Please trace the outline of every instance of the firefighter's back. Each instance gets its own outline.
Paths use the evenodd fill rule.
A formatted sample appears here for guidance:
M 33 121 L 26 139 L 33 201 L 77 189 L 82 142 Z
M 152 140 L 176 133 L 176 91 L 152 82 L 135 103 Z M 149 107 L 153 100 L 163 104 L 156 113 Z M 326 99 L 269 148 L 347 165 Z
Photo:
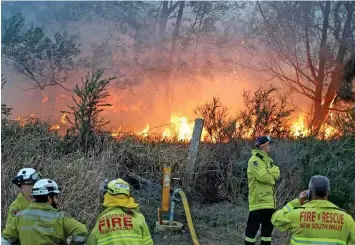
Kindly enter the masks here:
M 128 211 L 122 208 L 118 207 L 108 208 L 100 215 L 94 228 L 88 244 L 98 244 L 113 245 L 117 244 L 124 245 L 135 245 L 152 244 L 150 234 L 146 224 L 144 216 L 140 212 L 133 210 Z
M 66 241 L 69 236 L 73 236 L 74 240 L 85 240 L 85 234 L 87 233 L 86 226 L 82 224 L 74 219 L 67 216 L 62 212 L 58 212 L 49 205 L 42 203 L 31 203 L 29 208 L 19 212 L 10 226 L 5 229 L 4 233 L 7 237 L 9 241 L 15 240 L 20 242 L 21 245 L 37 245 L 60 244 L 66 244 Z
M 347 245 L 350 238 L 350 234 L 354 232 L 355 227 L 354 222 L 351 216 L 330 202 L 325 200 L 314 200 L 298 208 L 293 210 L 297 212 L 292 212 L 290 218 L 292 222 L 292 231 L 293 235 L 291 239 L 291 245 L 312 244 L 322 244 Z

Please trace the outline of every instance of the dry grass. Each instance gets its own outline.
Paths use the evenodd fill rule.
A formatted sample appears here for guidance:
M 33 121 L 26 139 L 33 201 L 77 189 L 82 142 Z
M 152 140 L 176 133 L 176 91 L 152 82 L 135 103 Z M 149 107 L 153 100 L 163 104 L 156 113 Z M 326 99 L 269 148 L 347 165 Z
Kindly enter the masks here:
M 189 147 L 185 144 L 149 142 L 141 142 L 131 138 L 119 141 L 107 139 L 101 140 L 101 144 L 94 153 L 84 154 L 71 148 L 69 144 L 64 144 L 58 136 L 45 130 L 44 124 L 35 124 L 24 127 L 3 123 L 2 130 L 2 184 L 1 203 L 3 210 L 7 209 L 17 193 L 16 187 L 11 184 L 11 179 L 21 167 L 29 166 L 39 169 L 43 177 L 55 179 L 63 188 L 60 207 L 74 217 L 87 225 L 90 230 L 93 226 L 97 216 L 101 210 L 101 198 L 98 191 L 100 182 L 106 178 L 124 177 L 136 188 L 133 193 L 138 201 L 152 231 L 157 217 L 157 209 L 160 205 L 160 182 L 162 166 L 171 166 L 173 170 L 173 177 L 182 177 Z M 196 179 L 193 193 L 188 195 L 193 218 L 201 244 L 243 244 L 244 231 L 248 212 L 246 201 L 247 194 L 246 175 L 246 168 L 247 160 L 250 155 L 251 142 L 237 141 L 232 143 L 216 145 L 202 144 L 197 160 Z M 293 142 L 286 140 L 275 142 L 272 154 L 275 161 L 281 167 L 282 177 L 278 185 L 278 199 L 280 206 L 296 196 L 302 188 L 301 179 L 302 173 L 297 162 L 297 153 Z M 168 244 L 192 244 L 191 239 L 187 232 L 172 234 L 153 234 L 155 243 L 159 245 Z M 287 244 L 286 236 L 274 231 L 275 244 Z M 181 204 L 177 204 L 176 219 L 186 224 Z M 150 183 L 139 182 L 133 175 L 142 177 Z M 2 212 L 1 216 L 3 225 L 8 212 Z

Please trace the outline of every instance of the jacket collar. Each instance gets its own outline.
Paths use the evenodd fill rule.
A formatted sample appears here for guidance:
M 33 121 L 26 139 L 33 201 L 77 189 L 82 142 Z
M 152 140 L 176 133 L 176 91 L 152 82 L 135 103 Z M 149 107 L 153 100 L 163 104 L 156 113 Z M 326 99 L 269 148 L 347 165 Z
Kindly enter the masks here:
M 29 206 L 30 209 L 37 209 L 46 210 L 57 211 L 57 209 L 53 208 L 50 204 L 46 203 L 40 203 L 32 202 Z
M 322 208 L 333 208 L 340 209 L 339 207 L 327 200 L 313 200 L 311 201 L 306 203 L 302 206 L 304 207 L 315 208 L 313 207 Z
M 253 155 L 256 155 L 257 153 L 261 154 L 264 158 L 270 158 L 266 152 L 258 149 L 253 149 L 252 152 Z
M 29 205 L 30 203 L 25 197 L 22 192 L 20 192 L 17 197 L 16 199 L 18 200 L 22 207 L 23 205 L 24 207 Z

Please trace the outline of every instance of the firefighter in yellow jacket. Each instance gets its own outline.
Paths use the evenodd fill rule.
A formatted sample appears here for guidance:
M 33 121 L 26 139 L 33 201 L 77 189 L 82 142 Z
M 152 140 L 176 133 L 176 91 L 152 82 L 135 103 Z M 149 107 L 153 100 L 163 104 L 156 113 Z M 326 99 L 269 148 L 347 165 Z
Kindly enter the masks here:
M 67 244 L 67 241 L 70 240 L 69 244 L 84 244 L 87 236 L 87 230 L 85 225 L 72 218 L 68 217 L 62 212 L 57 212 L 58 196 L 60 190 L 57 184 L 53 180 L 47 179 L 41 179 L 34 184 L 32 194 L 34 201 L 30 204 L 28 208 L 18 213 L 10 224 L 5 229 L 2 235 L 1 244 L 41 245 L 56 244 Z
M 144 216 L 138 211 L 139 206 L 131 195 L 131 187 L 127 182 L 119 178 L 108 183 L 105 187 L 104 201 L 103 205 L 106 209 L 99 215 L 97 222 L 88 240 L 88 245 L 114 245 L 118 244 L 123 245 L 154 245 Z
M 40 175 L 39 174 L 35 169 L 31 168 L 22 168 L 17 174 L 17 175 L 12 178 L 12 183 L 16 185 L 20 188 L 20 192 L 17 197 L 11 204 L 8 211 L 7 219 L 5 227 L 9 225 L 18 212 L 22 211 L 28 207 L 32 199 L 31 194 L 34 183 L 40 179 Z
M 272 217 L 272 222 L 276 228 L 282 231 L 291 231 L 292 235 L 291 241 L 291 245 L 317 244 L 332 245 L 355 245 L 355 223 L 353 218 L 328 200 L 330 189 L 330 182 L 328 178 L 323 176 L 313 176 L 310 181 L 309 186 L 309 190 L 301 192 L 299 198 L 290 202 L 280 210 L 274 213 Z
M 256 242 L 256 236 L 261 223 L 261 245 L 267 245 L 271 244 L 271 235 L 273 230 L 273 226 L 271 222 L 271 217 L 274 212 L 276 207 L 275 194 L 275 182 L 279 179 L 280 175 L 279 167 L 275 165 L 272 159 L 267 155 L 270 150 L 270 144 L 272 141 L 269 136 L 261 136 L 256 139 L 255 146 L 257 148 L 252 150 L 252 155 L 248 162 L 247 175 L 248 179 L 249 197 L 248 195 L 249 203 L 249 215 L 245 235 L 245 245 L 254 245 Z

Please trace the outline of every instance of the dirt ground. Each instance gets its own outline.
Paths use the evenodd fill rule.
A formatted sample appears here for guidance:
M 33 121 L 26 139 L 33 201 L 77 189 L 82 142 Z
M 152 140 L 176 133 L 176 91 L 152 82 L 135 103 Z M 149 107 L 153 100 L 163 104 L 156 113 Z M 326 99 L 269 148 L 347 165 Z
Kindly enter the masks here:
M 248 212 L 247 203 L 243 202 L 237 203 L 227 203 L 227 202 L 211 204 L 203 204 L 195 202 L 189 202 L 192 217 L 198 239 L 201 245 L 244 245 L 244 233 Z M 182 203 L 177 203 L 175 211 L 174 220 L 184 224 L 183 230 L 180 232 L 155 232 L 154 230 L 157 217 L 157 209 L 160 205 L 160 199 L 140 195 L 135 199 L 140 203 L 142 212 L 145 216 L 151 232 L 155 245 L 193 245 L 192 239 L 188 230 L 186 219 Z M 286 237 L 286 234 L 282 234 L 278 231 L 274 229 L 273 236 L 273 245 L 284 245 L 288 244 Z

